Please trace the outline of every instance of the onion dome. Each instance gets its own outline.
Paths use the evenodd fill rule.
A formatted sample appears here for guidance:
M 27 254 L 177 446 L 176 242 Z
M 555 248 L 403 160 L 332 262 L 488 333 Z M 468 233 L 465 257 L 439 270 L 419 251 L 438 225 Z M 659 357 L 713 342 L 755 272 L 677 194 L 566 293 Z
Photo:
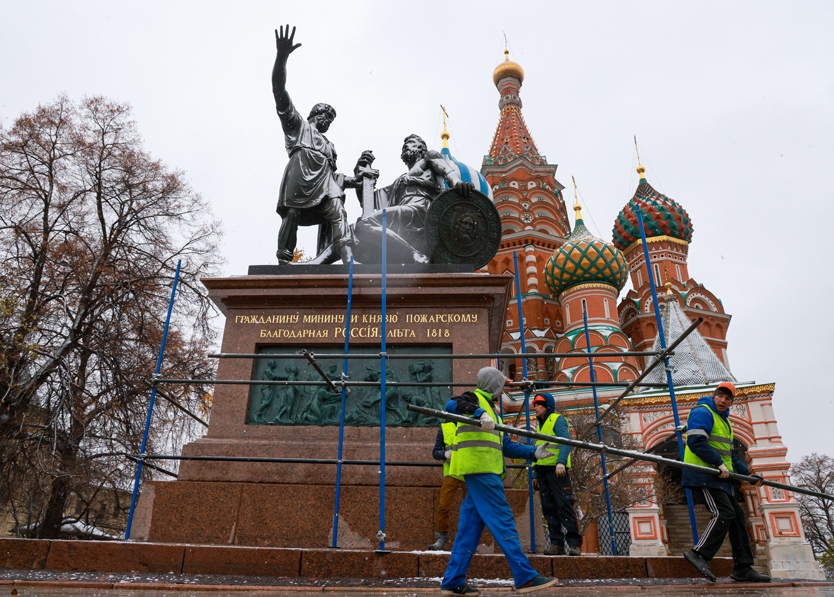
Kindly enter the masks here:
M 476 189 L 488 197 L 494 203 L 494 195 L 491 187 L 483 175 L 478 170 L 459 161 L 454 158 L 451 153 L 448 146 L 449 132 L 444 128 L 441 137 L 443 144 L 441 154 L 448 165 L 453 170 L 458 174 L 462 182 L 472 183 Z M 444 189 L 448 187 L 444 180 Z
M 597 282 L 613 286 L 619 291 L 624 287 L 629 273 L 624 256 L 617 248 L 592 235 L 585 226 L 581 216 L 581 207 L 577 204 L 573 207 L 576 212 L 576 220 L 573 232 L 567 242 L 555 251 L 545 265 L 545 282 L 553 297 L 558 298 L 563 291 L 578 284 Z
M 509 50 L 505 49 L 505 61 L 495 68 L 493 75 L 494 84 L 497 86 L 500 80 L 507 77 L 512 77 L 517 79 L 521 82 L 523 82 L 524 76 L 524 72 L 521 66 L 514 62 L 509 60 Z
M 686 211 L 678 203 L 654 189 L 647 181 L 644 174 L 646 169 L 640 164 L 636 170 L 640 175 L 640 181 L 634 196 L 622 210 L 615 221 L 613 232 L 613 243 L 619 250 L 624 250 L 641 237 L 638 223 L 637 206 L 642 212 L 646 237 L 667 236 L 691 243 L 693 227 Z

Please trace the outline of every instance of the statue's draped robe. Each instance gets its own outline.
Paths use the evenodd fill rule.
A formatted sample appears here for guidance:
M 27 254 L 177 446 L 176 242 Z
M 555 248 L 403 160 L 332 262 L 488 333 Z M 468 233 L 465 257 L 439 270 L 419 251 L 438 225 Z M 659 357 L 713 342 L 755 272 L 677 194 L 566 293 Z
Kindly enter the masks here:
M 293 208 L 303 209 L 316 207 L 329 198 L 343 200 L 345 194 L 335 172 L 337 155 L 333 144 L 320 132 L 298 113 L 291 101 L 285 111 L 278 111 L 285 137 L 285 146 L 290 158 L 283 176 L 277 208 L 278 214 L 284 217 L 288 209 Z

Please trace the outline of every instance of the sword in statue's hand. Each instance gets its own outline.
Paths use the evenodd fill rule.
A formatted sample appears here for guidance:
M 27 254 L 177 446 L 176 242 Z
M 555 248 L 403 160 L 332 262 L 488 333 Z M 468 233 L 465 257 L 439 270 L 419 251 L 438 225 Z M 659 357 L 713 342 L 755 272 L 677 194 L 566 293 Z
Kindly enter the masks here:
M 374 201 L 376 181 L 379 175 L 379 171 L 372 168 L 371 166 L 375 158 L 371 150 L 365 150 L 361 155 L 354 170 L 355 179 L 361 183 L 357 189 L 357 193 L 360 203 L 363 208 L 363 217 L 367 217 L 379 208 Z

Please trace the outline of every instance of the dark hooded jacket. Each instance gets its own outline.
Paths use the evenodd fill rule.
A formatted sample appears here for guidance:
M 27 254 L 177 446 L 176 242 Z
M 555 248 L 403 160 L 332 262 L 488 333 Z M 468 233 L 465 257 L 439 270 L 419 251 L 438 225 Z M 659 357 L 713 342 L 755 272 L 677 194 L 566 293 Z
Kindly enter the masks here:
M 721 479 L 716 476 L 682 468 L 682 478 L 681 483 L 683 487 L 692 489 L 706 487 L 720 489 L 734 496 L 738 481 L 731 479 Z M 712 396 L 701 397 L 695 408 L 690 411 L 687 423 L 687 430 L 699 429 L 711 434 L 714 422 L 712 413 L 706 408 L 698 408 L 704 405 L 708 406 L 729 422 L 729 411 L 721 412 L 717 410 Z M 687 447 L 696 455 L 706 462 L 716 467 L 723 463 L 721 456 L 708 442 L 707 438 L 702 435 L 687 434 Z M 733 471 L 745 475 L 749 474 L 749 470 L 745 463 L 740 462 L 734 450 L 732 455 Z
M 556 412 L 555 407 L 555 400 L 550 393 L 540 393 L 535 396 L 543 396 L 545 400 L 547 411 L 544 417 L 537 417 L 538 423 L 538 428 L 541 429 L 548 417 Z M 563 415 L 557 419 L 554 428 L 555 436 L 570 439 L 569 425 L 567 420 Z M 572 449 L 570 445 L 560 444 L 559 451 L 558 462 L 567 466 L 568 458 Z M 556 465 L 548 466 L 540 466 L 536 465 L 535 469 L 541 471 L 553 471 Z

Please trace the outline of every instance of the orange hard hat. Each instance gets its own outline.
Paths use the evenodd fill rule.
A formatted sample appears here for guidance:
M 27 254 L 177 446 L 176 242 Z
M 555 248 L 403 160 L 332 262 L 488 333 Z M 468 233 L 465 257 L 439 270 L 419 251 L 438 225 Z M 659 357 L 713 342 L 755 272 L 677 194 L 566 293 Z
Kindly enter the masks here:
M 716 391 L 719 389 L 724 389 L 730 392 L 730 394 L 734 399 L 736 392 L 736 388 L 732 383 L 728 382 L 722 382 L 717 386 Z

